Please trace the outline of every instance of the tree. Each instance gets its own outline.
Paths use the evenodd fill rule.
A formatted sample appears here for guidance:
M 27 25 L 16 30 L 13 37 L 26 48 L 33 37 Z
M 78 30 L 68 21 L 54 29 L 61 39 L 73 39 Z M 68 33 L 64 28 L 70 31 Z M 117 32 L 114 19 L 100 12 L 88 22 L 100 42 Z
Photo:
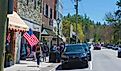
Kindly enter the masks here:
M 118 8 L 119 9 L 115 11 L 114 14 L 110 13 L 106 14 L 106 21 L 112 25 L 113 27 L 113 39 L 114 43 L 121 43 L 121 36 L 120 38 L 121 34 L 121 0 L 118 0 L 116 3 L 116 4 Z
M 68 43 L 69 43 L 70 33 L 70 24 L 72 24 L 74 28 L 73 31 L 76 32 L 76 15 L 72 15 L 72 16 L 69 14 L 63 18 L 62 27 L 62 32 L 63 34 L 66 38 Z M 76 36 L 78 36 L 80 41 L 83 41 L 84 35 L 82 30 L 82 26 L 81 21 L 78 22 L 78 25 L 77 29 L 78 35 Z M 82 19 L 80 17 L 78 14 L 78 18 L 80 18 L 79 20 Z
M 78 15 L 78 19 L 77 30 L 78 34 L 77 35 L 80 41 L 82 42 L 88 39 L 89 39 L 93 38 L 94 28 L 93 23 L 94 25 L 94 21 L 90 20 L 89 16 L 88 18 L 86 14 L 85 16 Z M 69 25 L 72 24 L 74 28 L 73 31 L 76 32 L 76 15 L 72 15 L 72 17 L 69 13 L 67 16 L 64 16 L 63 21 L 62 25 L 63 23 L 63 31 L 62 31 L 65 37 L 66 36 L 68 40 L 69 36 L 69 33 L 67 33 L 71 30 L 70 29 L 66 29 L 70 27 Z

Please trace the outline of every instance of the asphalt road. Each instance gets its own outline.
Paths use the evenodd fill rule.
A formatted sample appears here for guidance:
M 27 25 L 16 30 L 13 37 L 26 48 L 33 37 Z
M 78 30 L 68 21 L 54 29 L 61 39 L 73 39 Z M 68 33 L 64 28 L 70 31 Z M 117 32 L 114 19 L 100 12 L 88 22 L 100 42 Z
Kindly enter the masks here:
M 89 68 L 84 69 L 80 69 L 68 70 L 56 70 L 59 71 L 121 71 L 121 58 L 117 58 L 117 51 L 116 51 L 109 49 L 103 49 L 101 50 L 92 50 L 92 60 L 93 61 L 89 62 Z

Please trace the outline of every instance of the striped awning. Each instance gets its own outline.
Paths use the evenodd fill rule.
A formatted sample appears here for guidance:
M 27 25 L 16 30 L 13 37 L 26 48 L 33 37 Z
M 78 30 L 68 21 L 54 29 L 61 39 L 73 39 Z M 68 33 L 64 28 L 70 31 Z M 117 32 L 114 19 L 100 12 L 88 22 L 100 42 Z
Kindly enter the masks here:
M 6 16 L 9 18 L 9 23 L 8 28 L 18 30 L 25 30 L 25 31 L 29 30 L 29 28 L 20 17 L 16 12 L 13 12 L 13 14 L 10 14 Z

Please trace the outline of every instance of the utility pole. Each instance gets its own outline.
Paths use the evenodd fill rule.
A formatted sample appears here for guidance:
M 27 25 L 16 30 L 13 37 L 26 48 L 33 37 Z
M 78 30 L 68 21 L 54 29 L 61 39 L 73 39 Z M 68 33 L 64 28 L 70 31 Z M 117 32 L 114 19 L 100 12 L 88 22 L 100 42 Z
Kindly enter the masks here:
M 7 11 L 8 7 L 7 9 L 8 4 L 8 0 L 0 0 L 0 71 L 4 71 L 4 66 L 5 52 L 5 45 L 6 37 L 6 33 L 7 19 Z
M 78 21 L 78 1 L 80 0 L 75 0 L 75 4 L 76 14 L 76 36 L 75 40 L 76 38 L 76 43 L 78 43 L 77 33 L 78 33 L 77 27 Z

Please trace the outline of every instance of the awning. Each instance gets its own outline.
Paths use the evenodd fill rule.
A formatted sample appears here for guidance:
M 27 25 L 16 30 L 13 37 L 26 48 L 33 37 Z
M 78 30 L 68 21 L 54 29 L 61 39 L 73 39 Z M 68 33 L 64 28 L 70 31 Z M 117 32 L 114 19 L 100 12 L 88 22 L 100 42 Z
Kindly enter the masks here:
M 6 16 L 9 18 L 9 23 L 8 28 L 13 29 L 19 30 L 23 30 L 27 31 L 29 28 L 19 16 L 16 12 L 13 12 L 13 14 L 10 14 Z
M 43 36 L 52 36 L 57 35 L 52 31 L 54 30 L 47 29 L 43 29 L 42 33 L 40 34 Z
M 32 21 L 26 18 L 21 17 L 24 22 L 25 22 L 28 27 L 29 25 L 29 29 L 30 28 L 34 31 L 41 32 L 41 25 L 37 23 L 34 21 Z

